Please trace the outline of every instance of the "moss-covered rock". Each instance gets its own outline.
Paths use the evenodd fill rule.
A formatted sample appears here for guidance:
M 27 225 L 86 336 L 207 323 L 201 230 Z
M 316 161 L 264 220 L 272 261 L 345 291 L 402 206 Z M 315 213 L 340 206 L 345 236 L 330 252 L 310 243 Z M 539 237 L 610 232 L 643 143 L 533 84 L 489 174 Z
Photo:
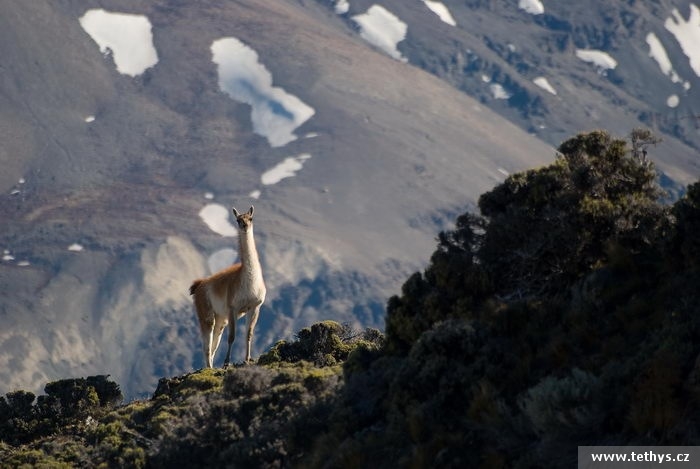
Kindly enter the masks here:
M 358 347 L 371 348 L 379 348 L 383 343 L 383 334 L 378 330 L 369 328 L 362 332 L 353 331 L 349 326 L 340 324 L 334 321 L 322 321 L 299 331 L 294 342 L 280 341 L 273 346 L 270 350 L 261 356 L 259 360 L 259 364 L 272 364 L 278 362 L 288 362 L 292 363 L 304 360 L 320 366 L 332 366 L 345 361 L 350 353 Z

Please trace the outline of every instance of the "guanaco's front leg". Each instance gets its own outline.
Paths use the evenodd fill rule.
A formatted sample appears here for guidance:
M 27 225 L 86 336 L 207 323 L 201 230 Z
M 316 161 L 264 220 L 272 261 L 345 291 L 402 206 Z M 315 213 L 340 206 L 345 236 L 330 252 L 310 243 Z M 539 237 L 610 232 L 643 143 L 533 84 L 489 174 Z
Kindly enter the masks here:
M 250 310 L 247 315 L 247 339 L 246 360 L 245 358 L 246 363 L 251 363 L 251 349 L 253 333 L 258 320 L 261 304 L 258 304 L 251 313 Z

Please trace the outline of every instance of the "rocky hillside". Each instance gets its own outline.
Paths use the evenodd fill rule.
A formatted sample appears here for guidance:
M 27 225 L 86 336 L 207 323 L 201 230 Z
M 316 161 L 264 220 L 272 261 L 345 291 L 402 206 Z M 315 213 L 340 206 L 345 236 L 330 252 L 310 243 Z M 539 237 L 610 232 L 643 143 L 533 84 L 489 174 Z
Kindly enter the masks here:
M 697 51 L 700 34 L 700 6 L 694 1 L 641 1 L 610 3 L 599 1 L 573 4 L 541 0 L 523 0 L 516 2 L 475 0 L 464 2 L 443 2 L 455 24 L 448 24 L 437 15 L 423 15 L 427 8 L 440 2 L 385 2 L 388 8 L 409 24 L 405 40 L 397 45 L 409 61 L 438 76 L 469 95 L 475 97 L 511 121 L 555 146 L 573 132 L 598 127 L 623 135 L 641 123 L 663 134 L 669 146 L 668 153 L 680 158 L 660 158 L 659 168 L 681 180 L 679 169 L 697 171 L 696 153 L 700 147 L 698 116 L 700 112 L 700 55 Z M 351 2 L 351 15 L 368 7 L 372 2 Z

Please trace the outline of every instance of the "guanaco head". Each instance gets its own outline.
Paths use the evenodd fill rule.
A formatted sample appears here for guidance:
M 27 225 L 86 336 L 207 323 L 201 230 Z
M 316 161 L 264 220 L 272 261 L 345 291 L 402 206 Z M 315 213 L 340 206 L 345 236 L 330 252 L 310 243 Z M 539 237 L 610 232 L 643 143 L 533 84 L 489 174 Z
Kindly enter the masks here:
M 253 225 L 253 218 L 254 208 L 252 205 L 247 213 L 240 214 L 234 206 L 232 210 L 238 224 L 240 231 L 247 232 Z

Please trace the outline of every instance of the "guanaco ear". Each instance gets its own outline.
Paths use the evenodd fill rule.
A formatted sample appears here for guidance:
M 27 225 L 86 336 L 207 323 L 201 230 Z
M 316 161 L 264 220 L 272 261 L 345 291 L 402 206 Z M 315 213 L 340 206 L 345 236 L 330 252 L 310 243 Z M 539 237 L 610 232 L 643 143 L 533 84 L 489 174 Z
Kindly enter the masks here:
M 251 206 L 248 212 L 251 217 L 253 216 L 254 211 L 254 207 L 252 206 Z
M 232 210 L 235 217 L 237 218 L 241 215 L 240 214 L 235 207 L 232 207 Z

